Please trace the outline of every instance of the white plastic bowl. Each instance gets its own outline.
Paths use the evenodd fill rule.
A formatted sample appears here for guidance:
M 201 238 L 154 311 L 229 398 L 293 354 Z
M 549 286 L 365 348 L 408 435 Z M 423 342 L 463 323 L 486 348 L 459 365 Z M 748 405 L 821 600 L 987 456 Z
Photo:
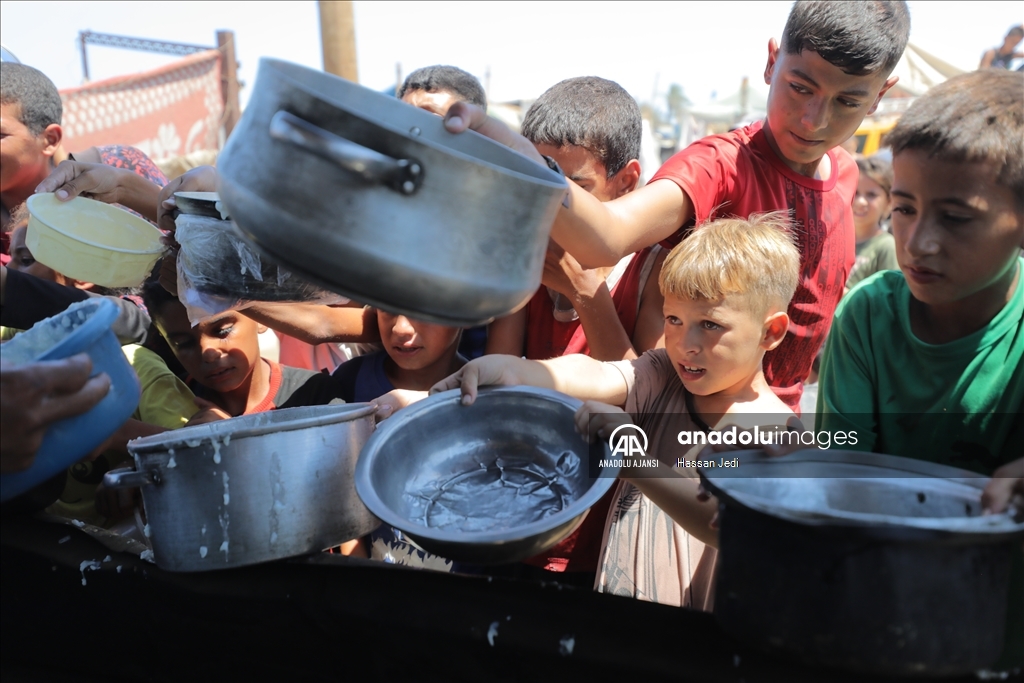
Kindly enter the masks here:
M 77 197 L 64 203 L 50 193 L 32 195 L 27 201 L 30 218 L 26 235 L 26 245 L 36 260 L 70 278 L 107 287 L 132 287 L 140 285 L 146 278 L 164 251 L 159 230 L 145 220 L 123 209 L 87 198 Z

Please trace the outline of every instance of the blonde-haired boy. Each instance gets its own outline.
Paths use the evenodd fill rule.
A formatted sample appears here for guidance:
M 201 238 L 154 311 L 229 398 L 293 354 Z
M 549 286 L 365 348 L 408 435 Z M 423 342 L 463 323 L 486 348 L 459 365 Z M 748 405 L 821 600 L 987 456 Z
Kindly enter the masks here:
M 733 424 L 752 426 L 751 420 L 782 424 L 792 413 L 766 383 L 761 364 L 765 353 L 781 344 L 790 323 L 786 310 L 799 279 L 799 255 L 783 214 L 775 213 L 743 219 L 725 219 L 706 224 L 673 249 L 663 266 L 659 282 L 664 298 L 665 348 L 653 349 L 632 361 L 602 362 L 578 354 L 542 361 L 495 355 L 475 359 L 431 390 L 436 392 L 461 387 L 464 405 L 473 403 L 479 386 L 528 384 L 557 390 L 586 401 L 576 416 L 578 430 L 607 438 L 615 426 L 630 421 L 643 429 L 651 446 L 646 455 L 671 463 L 686 453 L 671 447 L 680 429 L 707 430 Z M 665 467 L 662 477 L 643 477 L 620 483 L 610 517 L 598 590 L 669 604 L 710 609 L 715 552 L 704 545 L 716 543 L 716 533 L 709 526 L 717 505 L 697 499 L 697 479 Z

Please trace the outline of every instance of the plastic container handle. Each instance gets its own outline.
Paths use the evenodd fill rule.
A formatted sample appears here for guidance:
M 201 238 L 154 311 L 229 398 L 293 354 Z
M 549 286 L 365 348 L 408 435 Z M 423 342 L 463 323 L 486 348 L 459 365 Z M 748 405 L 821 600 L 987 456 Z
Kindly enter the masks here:
M 104 475 L 103 480 L 104 486 L 111 489 L 134 488 L 150 485 L 156 485 L 161 483 L 161 477 L 158 470 L 153 469 L 145 471 L 116 471 L 108 472 Z
M 323 129 L 287 111 L 278 111 L 271 120 L 269 131 L 270 137 L 290 144 L 329 161 L 369 182 L 383 184 L 404 195 L 412 195 L 419 189 L 423 175 L 421 163 L 406 159 L 395 159 L 367 148 Z

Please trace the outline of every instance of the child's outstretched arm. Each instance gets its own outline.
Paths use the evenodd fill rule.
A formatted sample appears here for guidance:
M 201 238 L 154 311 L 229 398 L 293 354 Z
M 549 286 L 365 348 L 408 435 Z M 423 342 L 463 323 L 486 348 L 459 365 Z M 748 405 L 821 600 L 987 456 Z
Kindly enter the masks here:
M 241 310 L 241 313 L 261 324 L 310 344 L 316 344 L 328 342 L 347 343 L 378 342 L 380 338 L 375 310 L 368 307 L 337 306 L 302 303 L 270 303 L 262 302 L 252 304 Z
M 603 203 L 574 183 L 569 183 L 569 206 L 559 211 L 550 236 L 586 268 L 614 265 L 624 256 L 665 239 L 681 228 L 693 215 L 692 203 L 676 182 L 659 180 L 612 201 Z M 445 125 L 449 132 L 458 133 L 470 128 L 527 156 L 538 163 L 547 164 L 527 138 L 513 132 L 502 123 L 487 116 L 483 108 L 464 102 L 452 104 L 445 118 Z
M 471 361 L 457 372 L 433 386 L 429 392 L 434 393 L 459 388 L 462 392 L 462 404 L 469 405 L 475 401 L 479 387 L 493 385 L 528 385 L 555 390 L 583 400 L 595 400 L 620 406 L 626 401 L 627 385 L 623 373 L 610 363 L 604 363 L 583 355 L 571 355 L 544 361 L 535 361 L 504 355 L 488 355 Z
M 715 498 L 701 494 L 699 480 L 693 470 L 678 470 L 659 463 L 654 467 L 632 467 L 622 470 L 620 477 L 635 486 L 674 521 L 703 543 L 718 548 L 718 530 L 712 526 L 718 505 Z M 631 416 L 618 407 L 594 401 L 586 401 L 575 414 L 576 429 L 589 441 L 596 439 L 608 439 L 616 428 L 623 424 L 633 424 Z

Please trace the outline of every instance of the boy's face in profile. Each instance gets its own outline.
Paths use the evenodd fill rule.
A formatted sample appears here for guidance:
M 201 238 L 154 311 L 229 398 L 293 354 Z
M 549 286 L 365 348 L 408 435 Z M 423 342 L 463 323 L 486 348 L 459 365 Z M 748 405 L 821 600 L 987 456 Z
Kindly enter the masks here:
M 666 293 L 664 303 L 665 327 L 665 347 L 677 373 L 687 390 L 695 395 L 704 396 L 721 393 L 743 392 L 750 387 L 753 378 L 760 368 L 764 352 L 780 343 L 788 327 L 788 316 L 758 316 L 750 308 L 744 296 L 727 296 L 717 301 L 702 299 L 695 300 Z M 776 321 L 769 331 L 769 320 Z
M 56 146 L 49 128 L 40 135 L 34 135 L 21 120 L 21 107 L 19 103 L 0 104 L 0 191 L 7 192 L 23 185 L 27 182 L 33 182 L 47 166 Z M 58 134 L 55 141 L 59 143 L 60 138 Z M 60 126 L 51 126 L 58 131 Z
M 594 154 L 583 147 L 571 145 L 559 147 L 548 144 L 537 144 L 536 147 L 540 154 L 553 158 L 558 164 L 568 178 L 602 202 L 611 201 L 635 189 L 639 179 L 639 163 L 632 161 L 609 179 L 606 167 Z
M 899 264 L 914 298 L 927 305 L 939 305 L 956 302 L 977 295 L 979 305 L 984 306 L 988 296 L 1005 298 L 1024 239 L 1024 216 L 1012 189 L 997 182 L 998 167 L 988 162 L 952 162 L 934 158 L 919 150 L 908 149 L 897 154 L 893 161 L 894 176 L 892 224 Z
M 226 393 L 239 388 L 251 375 L 257 363 L 261 362 L 258 339 L 258 323 L 235 312 L 229 312 L 210 320 L 201 322 L 192 328 L 184 306 L 176 302 L 168 302 L 153 314 L 154 322 L 169 344 L 174 354 L 190 376 L 203 385 L 217 392 Z
M 398 315 L 378 310 L 378 325 L 382 344 L 393 362 L 404 370 L 420 370 L 439 362 L 450 362 L 457 350 L 460 328 L 446 326 L 414 320 L 402 315 Z
M 841 144 L 855 133 L 865 116 L 873 112 L 882 96 L 896 82 L 896 78 L 887 79 L 883 74 L 852 75 L 833 65 L 814 52 L 805 50 L 798 54 L 789 54 L 779 48 L 774 39 L 769 44 L 769 53 L 764 82 L 770 86 L 767 108 L 768 135 L 778 153 L 795 171 L 804 172 L 803 166 L 816 165 L 829 150 Z

